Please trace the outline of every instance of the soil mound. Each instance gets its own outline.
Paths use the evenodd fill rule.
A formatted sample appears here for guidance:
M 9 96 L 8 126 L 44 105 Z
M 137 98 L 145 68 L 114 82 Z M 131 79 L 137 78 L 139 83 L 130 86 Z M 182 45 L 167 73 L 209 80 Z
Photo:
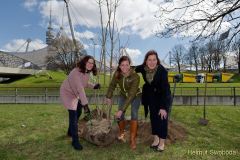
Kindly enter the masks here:
M 79 121 L 79 128 L 78 132 L 79 136 L 92 143 L 99 146 L 107 146 L 116 142 L 118 142 L 117 138 L 119 129 L 118 128 L 117 122 L 114 120 L 110 120 L 110 121 L 106 119 L 106 114 L 104 113 L 100 113 L 101 117 L 97 116 L 99 112 L 97 114 L 97 110 L 93 110 L 92 113 L 92 119 L 88 121 L 84 119 L 84 118 Z M 182 141 L 186 138 L 187 134 L 186 129 L 182 126 L 176 122 L 172 121 L 169 121 L 168 128 L 168 137 L 166 143 L 169 144 L 174 143 L 177 141 Z M 137 138 L 137 142 L 138 144 L 143 143 L 149 145 L 150 145 L 153 140 L 153 136 L 151 134 L 151 125 L 149 121 L 141 120 L 139 120 L 138 127 Z M 129 130 L 130 126 L 130 122 L 131 121 L 127 120 L 126 131 L 125 133 L 127 142 L 129 141 L 130 134 Z

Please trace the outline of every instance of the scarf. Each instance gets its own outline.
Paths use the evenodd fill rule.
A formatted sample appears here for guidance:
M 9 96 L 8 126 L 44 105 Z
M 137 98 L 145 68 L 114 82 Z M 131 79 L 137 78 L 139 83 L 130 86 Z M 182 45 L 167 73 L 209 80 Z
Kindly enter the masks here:
M 146 72 L 146 79 L 148 83 L 151 83 L 152 82 L 157 70 L 158 66 L 157 65 L 154 69 L 150 69 L 146 66 L 145 65 L 144 69 Z

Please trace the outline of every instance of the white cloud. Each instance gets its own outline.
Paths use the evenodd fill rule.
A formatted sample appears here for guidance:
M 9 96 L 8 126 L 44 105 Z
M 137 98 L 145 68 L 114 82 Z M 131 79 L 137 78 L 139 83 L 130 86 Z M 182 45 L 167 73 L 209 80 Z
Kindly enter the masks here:
M 18 51 L 16 52 L 25 52 L 26 50 L 27 45 L 27 41 L 24 39 L 15 39 L 5 45 L 3 49 L 5 51 L 14 52 Z M 36 40 L 32 40 L 29 44 L 28 52 L 29 51 L 35 50 L 43 48 L 47 46 L 44 42 L 39 39 L 34 39 Z
M 83 32 L 74 31 L 74 33 L 75 39 L 81 41 L 79 40 L 85 39 L 83 40 L 88 40 L 95 37 L 96 35 L 92 32 L 88 30 L 87 30 Z M 58 30 L 61 32 L 71 39 L 72 39 L 72 37 L 71 32 L 69 27 L 70 26 L 66 27 L 62 30 Z
M 176 12 L 163 15 L 161 19 L 154 17 L 155 15 L 159 16 L 159 6 L 171 8 L 176 7 L 181 7 L 187 3 L 187 1 L 179 0 L 174 0 L 172 4 L 171 2 L 167 3 L 163 0 L 120 0 L 119 7 L 118 5 L 116 18 L 117 24 L 117 28 L 120 29 L 122 34 L 134 34 L 138 35 L 143 39 L 153 36 L 156 31 L 161 31 L 165 29 L 165 25 L 169 17 L 176 18 L 182 16 L 182 11 L 180 10 Z M 70 0 L 69 3 L 69 7 L 72 20 L 76 33 L 76 39 L 84 38 L 88 39 L 93 38 L 94 34 L 89 31 L 84 31 L 87 27 L 89 30 L 94 29 L 99 29 L 100 25 L 100 18 L 98 5 L 96 0 Z M 44 27 L 48 26 L 50 7 L 51 6 L 52 11 L 52 17 L 53 27 L 59 29 L 62 25 L 65 29 L 69 29 L 67 13 L 64 1 L 54 0 L 49 1 L 43 1 L 39 2 L 39 8 L 42 15 Z M 206 0 L 206 3 L 203 3 L 196 7 L 200 9 L 204 9 L 208 13 L 212 13 L 217 11 L 213 9 L 213 4 L 215 1 L 210 0 Z M 181 18 L 185 19 L 196 18 L 202 18 L 204 12 L 199 12 L 190 10 Z M 196 30 L 200 30 L 203 24 L 199 23 L 199 25 L 197 25 L 192 29 L 185 32 L 181 34 L 189 36 L 194 36 L 197 34 Z M 38 4 L 36 0 L 25 0 L 25 7 L 31 8 Z M 232 26 L 228 22 L 224 22 L 221 28 L 221 32 L 228 30 L 229 26 Z M 104 21 L 106 21 L 107 15 L 106 7 L 102 9 Z M 208 28 L 210 30 L 214 28 L 212 26 Z M 81 33 L 79 32 L 79 28 L 81 28 Z M 197 0 L 192 0 L 191 3 Z M 102 6 L 106 6 L 105 4 Z
M 91 47 L 87 44 L 85 43 L 90 43 L 88 42 L 93 43 L 89 41 L 90 39 L 95 37 L 95 34 L 93 32 L 86 30 L 85 32 L 81 32 L 75 31 L 74 34 L 76 40 L 83 44 L 85 49 L 89 49 L 87 48 Z M 69 27 L 66 27 L 69 29 L 64 29 L 63 32 L 64 35 L 71 39 L 72 39 L 72 37 Z
M 128 53 L 131 58 L 135 58 L 141 55 L 142 54 L 140 50 L 138 49 L 134 49 L 126 48 L 127 53 Z
M 142 54 L 140 50 L 138 49 L 134 49 L 126 48 L 126 51 L 130 57 L 132 61 L 132 64 L 135 65 L 139 63 L 138 60 L 139 62 L 139 58 Z
M 118 16 L 118 23 L 120 23 L 121 21 L 120 27 L 124 28 L 122 32 L 127 32 L 137 34 L 141 36 L 144 39 L 153 35 L 155 30 L 156 30 L 157 23 L 158 23 L 154 17 L 154 13 L 156 12 L 158 8 L 156 4 L 153 2 L 146 0 L 137 1 L 131 0 L 133 1 L 125 1 L 121 3 L 119 7 L 117 12 Z
M 157 23 L 158 23 L 154 17 L 154 15 L 158 8 L 158 1 L 140 0 L 142 1 L 134 0 L 122 0 L 119 5 L 117 9 L 117 14 L 116 18 L 117 24 L 118 29 L 121 29 L 121 33 L 134 34 L 140 35 L 143 39 L 153 35 L 157 28 Z M 100 27 L 100 22 L 99 9 L 97 4 L 95 0 L 73 0 L 69 2 L 70 13 L 72 18 L 72 22 L 75 27 L 77 25 L 81 27 L 83 26 L 87 27 L 92 28 Z M 40 3 L 40 10 L 44 20 L 48 22 L 49 17 L 50 5 L 52 6 L 52 14 L 53 22 L 60 26 L 68 25 L 68 21 L 64 1 L 59 1 L 54 0 L 50 1 L 45 1 Z M 106 8 L 103 8 L 103 16 L 105 22 L 107 17 L 107 12 Z
M 34 7 L 36 7 L 38 3 L 37 4 L 37 0 L 25 0 L 24 5 L 24 7 L 30 11 L 33 11 Z
M 79 39 L 90 39 L 95 37 L 95 34 L 92 32 L 87 30 L 87 31 L 80 33 L 81 32 L 76 32 L 76 38 Z

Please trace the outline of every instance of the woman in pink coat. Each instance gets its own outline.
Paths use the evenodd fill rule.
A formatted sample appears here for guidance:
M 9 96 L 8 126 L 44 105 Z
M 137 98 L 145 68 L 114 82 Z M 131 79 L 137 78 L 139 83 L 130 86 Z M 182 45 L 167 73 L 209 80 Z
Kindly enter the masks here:
M 70 73 L 67 78 L 62 84 L 60 90 L 60 96 L 63 104 L 66 109 L 68 109 L 69 115 L 69 126 L 67 134 L 68 136 L 72 137 L 72 146 L 77 150 L 82 150 L 83 148 L 79 141 L 78 134 L 78 120 L 82 112 L 82 107 L 84 110 L 84 114 L 88 115 L 90 114 L 90 110 L 88 106 L 88 100 L 85 93 L 85 89 L 86 87 L 95 89 L 99 89 L 100 88 L 100 84 L 93 84 L 89 83 L 89 79 L 90 73 L 91 71 L 95 76 L 97 74 L 97 70 L 94 58 L 91 56 L 87 55 L 78 62 L 77 67 L 74 68 Z

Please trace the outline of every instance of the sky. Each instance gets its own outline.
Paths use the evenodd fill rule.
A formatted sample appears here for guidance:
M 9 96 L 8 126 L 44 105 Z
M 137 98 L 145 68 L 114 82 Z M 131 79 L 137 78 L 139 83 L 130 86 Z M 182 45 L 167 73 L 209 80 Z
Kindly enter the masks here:
M 49 21 L 50 7 L 52 11 L 52 26 L 55 33 L 59 32 L 61 26 L 63 27 L 65 32 L 70 36 L 69 23 L 68 22 L 65 5 L 63 0 L 12 0 L 6 1 L 7 0 L 1 2 L 0 9 L 0 18 L 1 22 L 0 37 L 0 50 L 13 52 L 26 50 L 26 40 L 31 38 L 31 42 L 29 46 L 29 51 L 46 47 L 45 41 L 46 37 L 45 36 Z M 159 0 L 121 0 L 117 10 L 117 14 L 116 18 L 118 27 L 121 29 L 120 35 L 121 43 L 126 44 L 126 49 L 132 59 L 134 64 L 138 64 L 142 63 L 145 53 L 149 50 L 153 49 L 157 51 L 161 60 L 165 58 L 164 62 L 168 63 L 167 55 L 176 44 L 187 44 L 188 41 L 184 39 L 175 37 L 166 39 L 164 38 L 161 39 L 155 36 L 154 31 L 158 30 L 159 21 L 154 16 L 158 9 Z M 98 40 L 100 35 L 100 26 L 99 11 L 96 0 L 69 0 L 69 7 L 76 38 L 79 41 L 84 44 L 85 48 L 89 54 L 93 55 L 94 50 L 92 38 L 95 42 L 95 54 L 99 56 L 100 48 Z

